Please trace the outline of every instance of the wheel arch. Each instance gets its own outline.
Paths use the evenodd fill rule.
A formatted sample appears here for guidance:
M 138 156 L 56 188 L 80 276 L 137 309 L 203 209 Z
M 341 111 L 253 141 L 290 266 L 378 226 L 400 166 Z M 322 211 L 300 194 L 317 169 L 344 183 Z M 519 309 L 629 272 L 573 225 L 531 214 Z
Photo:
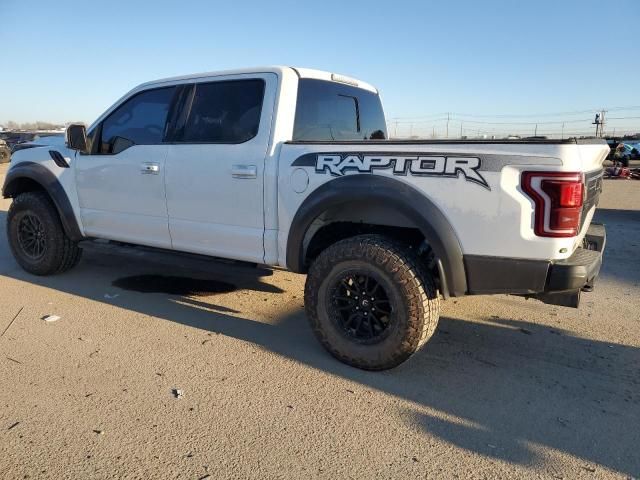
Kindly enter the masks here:
M 73 241 L 83 240 L 83 236 L 74 213 L 71 203 L 62 185 L 53 173 L 44 166 L 34 162 L 22 162 L 11 167 L 6 176 L 2 191 L 3 198 L 12 198 L 24 192 L 36 191 L 40 190 L 46 193 L 56 208 L 66 235 Z
M 319 187 L 307 197 L 295 214 L 289 231 L 286 250 L 287 268 L 300 274 L 307 271 L 305 240 L 314 222 L 325 212 L 366 203 L 368 209 L 394 212 L 418 229 L 433 251 L 440 276 L 441 288 L 445 296 L 457 296 L 464 295 L 467 289 L 462 250 L 459 240 L 453 228 L 441 211 L 431 200 L 409 185 L 401 181 L 377 175 L 366 175 L 361 174 L 339 177 Z

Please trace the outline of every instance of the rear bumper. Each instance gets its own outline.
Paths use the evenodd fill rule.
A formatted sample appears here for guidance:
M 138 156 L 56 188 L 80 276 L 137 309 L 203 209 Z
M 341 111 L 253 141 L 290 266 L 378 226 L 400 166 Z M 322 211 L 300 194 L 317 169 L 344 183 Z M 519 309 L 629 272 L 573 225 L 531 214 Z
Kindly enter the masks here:
M 496 257 L 464 256 L 469 294 L 492 294 L 501 293 L 516 294 L 536 298 L 544 302 L 558 305 L 578 307 L 580 292 L 584 287 L 592 287 L 599 274 L 602 262 L 602 257 L 606 242 L 606 231 L 604 225 L 591 224 L 585 237 L 585 245 L 579 248 L 567 259 L 555 261 L 543 261 Z
M 567 259 L 551 263 L 546 290 L 555 291 L 578 289 L 582 288 L 586 285 L 592 285 L 599 273 L 602 262 L 602 256 L 606 241 L 606 233 L 603 225 L 595 225 L 591 224 L 585 237 L 591 249 L 583 248 L 578 248 L 571 257 Z

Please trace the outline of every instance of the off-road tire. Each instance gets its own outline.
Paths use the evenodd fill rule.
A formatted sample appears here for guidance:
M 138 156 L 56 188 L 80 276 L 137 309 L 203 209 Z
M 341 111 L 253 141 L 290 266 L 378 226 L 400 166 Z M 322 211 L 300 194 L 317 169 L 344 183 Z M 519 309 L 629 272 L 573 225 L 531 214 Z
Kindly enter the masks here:
M 81 257 L 82 249 L 78 247 L 77 243 L 69 239 L 65 233 L 56 209 L 45 192 L 24 192 L 13 199 L 7 217 L 7 235 L 10 247 L 15 259 L 23 269 L 30 273 L 42 276 L 65 272 L 77 265 Z M 44 251 L 40 257 L 36 259 L 29 256 L 20 240 L 18 232 L 21 220 L 26 214 L 36 217 L 43 227 Z
M 437 327 L 439 315 L 439 299 L 432 275 L 422 265 L 414 251 L 407 245 L 380 235 L 361 235 L 337 242 L 322 252 L 311 265 L 305 285 L 305 309 L 314 333 L 324 347 L 337 359 L 352 366 L 367 370 L 382 370 L 395 367 L 406 360 L 431 338 Z M 394 301 L 388 325 L 389 332 L 379 343 L 363 344 L 350 338 L 333 318 L 330 290 L 340 276 L 352 271 L 363 271 L 376 277 L 388 292 L 390 298 Z

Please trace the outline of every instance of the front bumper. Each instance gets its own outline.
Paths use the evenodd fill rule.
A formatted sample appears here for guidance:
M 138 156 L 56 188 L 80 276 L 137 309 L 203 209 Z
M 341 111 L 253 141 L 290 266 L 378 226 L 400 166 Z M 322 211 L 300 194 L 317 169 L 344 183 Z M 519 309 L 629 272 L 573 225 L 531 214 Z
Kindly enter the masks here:
M 544 261 L 496 257 L 464 256 L 469 294 L 489 294 L 502 293 L 522 295 L 540 300 L 546 303 L 565 306 L 578 307 L 581 289 L 592 287 L 600 271 L 606 240 L 606 231 L 604 225 L 592 223 L 588 229 L 583 246 L 576 249 L 571 258 L 555 261 Z

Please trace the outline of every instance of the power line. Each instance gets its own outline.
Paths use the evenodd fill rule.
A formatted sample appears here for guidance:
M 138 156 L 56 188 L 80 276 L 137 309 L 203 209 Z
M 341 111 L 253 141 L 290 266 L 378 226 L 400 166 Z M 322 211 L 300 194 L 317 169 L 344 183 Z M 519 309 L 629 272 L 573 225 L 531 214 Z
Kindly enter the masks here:
M 552 124 L 573 123 L 577 123 L 588 122 L 592 119 L 588 119 L 570 120 L 550 121 L 528 122 L 496 122 L 478 121 L 463 119 L 459 120 L 469 123 L 479 124 L 500 125 L 535 125 Z
M 546 128 L 538 126 L 537 133 L 535 128 L 526 129 L 521 126 L 514 128 L 487 128 L 483 126 L 475 127 L 460 124 L 460 136 L 467 135 L 489 135 L 498 137 L 511 135 L 526 136 L 537 134 L 547 136 L 557 136 L 561 137 L 570 136 L 593 136 L 593 131 L 590 126 L 583 129 L 579 128 L 572 128 L 568 129 L 555 127 L 551 128 Z M 417 135 L 425 137 L 429 136 L 436 137 L 436 126 L 432 127 L 421 127 L 409 130 L 409 136 Z M 640 130 L 640 126 L 626 125 L 615 125 L 616 131 L 620 136 L 626 133 L 636 133 Z M 441 125 L 438 129 L 439 135 L 446 136 L 446 130 L 445 125 Z M 396 131 L 394 137 L 404 136 L 402 135 Z M 407 132 L 405 129 L 404 135 L 405 137 Z
M 634 116 L 632 117 L 608 117 L 607 120 L 613 120 L 630 119 L 640 119 L 640 116 Z
M 460 117 L 479 118 L 523 118 L 546 117 L 554 116 L 573 115 L 591 113 L 602 110 L 602 108 L 591 108 L 593 109 L 578 110 L 561 112 L 526 114 L 475 114 L 459 113 L 449 112 L 452 116 Z M 448 112 L 443 112 L 441 113 L 417 116 L 403 116 L 391 117 L 392 120 L 415 119 L 426 119 L 434 117 L 441 117 L 446 116 Z M 607 111 L 625 111 L 640 110 L 640 106 L 624 106 L 622 107 L 614 107 L 606 108 Z
M 395 124 L 415 124 L 432 123 L 440 121 L 456 121 L 476 124 L 499 125 L 521 125 L 552 124 L 573 123 L 590 122 L 591 118 L 572 119 L 568 120 L 546 121 L 539 121 L 521 122 L 517 121 L 511 122 L 495 122 L 475 120 L 470 120 L 463 118 L 456 118 L 452 116 L 450 117 L 443 117 L 430 120 L 413 121 L 409 120 L 397 120 L 401 117 L 396 117 L 396 119 L 389 119 Z M 640 116 L 625 116 L 623 117 L 608 117 L 608 120 L 640 119 Z
M 390 120 L 405 119 L 428 119 L 426 118 L 445 116 L 449 113 L 447 112 L 441 112 L 443 113 L 438 113 L 434 114 L 417 116 L 408 116 L 394 117 L 390 117 Z

